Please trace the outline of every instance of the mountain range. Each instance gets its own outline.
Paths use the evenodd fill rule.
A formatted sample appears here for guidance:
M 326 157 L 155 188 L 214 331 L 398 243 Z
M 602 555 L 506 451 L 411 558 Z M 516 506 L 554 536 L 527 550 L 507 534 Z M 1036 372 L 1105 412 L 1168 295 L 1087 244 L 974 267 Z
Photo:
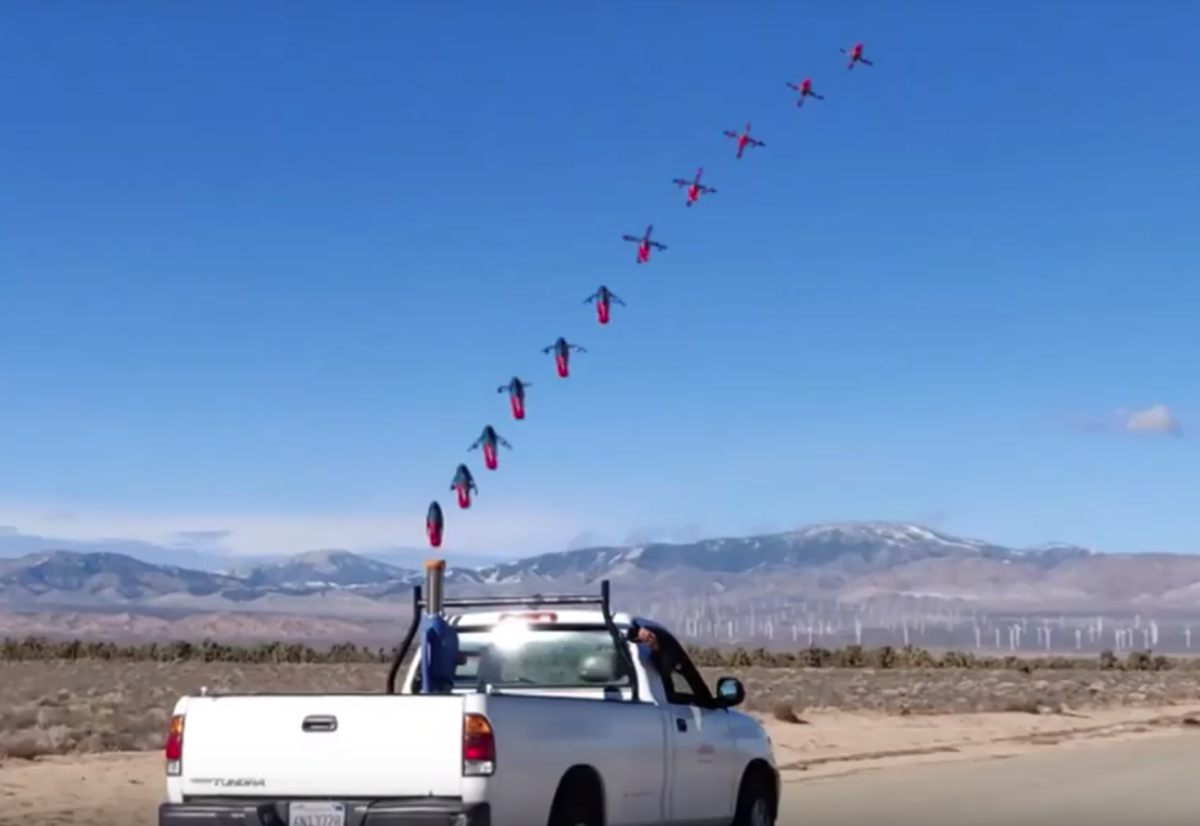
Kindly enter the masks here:
M 955 611 L 1051 611 L 1148 610 L 1189 612 L 1200 608 L 1200 556 L 1177 554 L 1105 554 L 1062 543 L 1022 549 L 953 535 L 911 523 L 865 522 L 815 525 L 788 532 L 676 544 L 656 543 L 627 547 L 600 547 L 551 553 L 479 567 L 449 566 L 446 584 L 458 596 L 487 592 L 528 593 L 591 589 L 600 578 L 611 579 L 620 607 L 669 605 L 676 616 L 699 615 L 718 603 L 724 613 L 770 602 L 777 606 L 813 600 L 866 607 L 917 602 L 924 606 L 952 606 Z M 236 635 L 286 634 L 288 621 L 298 636 L 346 632 L 337 622 L 390 628 L 410 598 L 412 586 L 423 578 L 420 570 L 345 551 L 315 551 L 270 561 L 246 561 L 225 570 L 204 570 L 106 550 L 58 550 L 0 559 L 0 632 L 36 631 L 46 625 L 117 629 L 184 621 L 235 627 Z
M 68 540 L 22 533 L 14 528 L 0 525 L 0 558 L 15 557 L 49 551 L 64 550 L 116 553 L 160 564 L 191 568 L 203 571 L 222 571 L 230 566 L 231 558 L 225 554 L 206 552 L 189 546 L 186 540 L 205 540 L 205 533 L 184 535 L 181 539 L 184 544 L 159 544 L 130 539 Z M 420 568 L 423 560 L 429 557 L 428 551 L 422 549 L 398 547 L 365 552 L 361 556 L 400 567 Z M 447 560 L 453 564 L 461 560 L 477 564 L 494 564 L 511 560 L 513 556 L 486 553 L 456 554 L 451 552 Z M 279 556 L 250 556 L 236 556 L 236 563 L 242 567 L 258 564 L 268 564 L 279 561 Z

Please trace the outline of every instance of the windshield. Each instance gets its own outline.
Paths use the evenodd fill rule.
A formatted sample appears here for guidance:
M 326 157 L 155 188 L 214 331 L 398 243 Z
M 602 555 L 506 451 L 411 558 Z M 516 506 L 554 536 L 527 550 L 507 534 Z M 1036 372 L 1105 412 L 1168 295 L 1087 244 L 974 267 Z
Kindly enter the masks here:
M 475 688 L 483 674 L 484 682 L 499 687 L 585 688 L 630 686 L 630 676 L 608 630 L 603 627 L 570 627 L 509 622 L 486 628 L 459 631 L 460 662 L 455 673 L 455 688 Z

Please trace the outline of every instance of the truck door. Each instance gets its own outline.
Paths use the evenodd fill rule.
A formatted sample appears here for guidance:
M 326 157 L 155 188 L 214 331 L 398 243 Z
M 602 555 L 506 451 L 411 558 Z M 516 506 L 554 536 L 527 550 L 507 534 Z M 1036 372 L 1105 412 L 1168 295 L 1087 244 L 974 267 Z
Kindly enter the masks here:
M 726 711 L 714 707 L 712 694 L 678 642 L 668 635 L 655 629 L 663 656 L 655 656 L 654 661 L 663 680 L 669 709 L 668 730 L 674 755 L 669 816 L 672 821 L 695 822 L 711 821 L 728 822 L 733 816 L 736 779 L 729 763 L 732 745 L 732 732 Z

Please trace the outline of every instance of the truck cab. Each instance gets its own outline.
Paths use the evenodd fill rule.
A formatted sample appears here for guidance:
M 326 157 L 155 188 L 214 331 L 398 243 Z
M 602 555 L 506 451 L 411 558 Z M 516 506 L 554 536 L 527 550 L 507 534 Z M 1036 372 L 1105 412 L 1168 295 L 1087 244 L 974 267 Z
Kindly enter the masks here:
M 732 823 L 742 772 L 755 758 L 763 761 L 775 772 L 770 742 L 758 721 L 733 709 L 744 700 L 744 688 L 735 677 L 721 678 L 711 690 L 681 644 L 665 626 L 651 619 L 620 614 L 611 617 L 631 655 L 626 660 L 615 651 L 601 611 L 571 610 L 538 610 L 464 613 L 451 618 L 458 632 L 460 656 L 454 693 L 471 693 L 481 683 L 510 697 L 581 699 L 623 704 L 621 708 L 601 707 L 594 719 L 599 727 L 614 727 L 616 736 L 597 738 L 598 730 L 586 732 L 593 745 L 589 764 L 623 791 L 621 798 L 609 801 L 616 823 L 701 822 Z M 401 691 L 409 695 L 419 689 L 420 667 L 413 661 Z M 547 766 L 565 763 L 580 756 L 565 753 L 546 760 Z M 541 755 L 523 754 L 525 766 L 541 762 Z M 572 708 L 569 714 L 591 719 Z

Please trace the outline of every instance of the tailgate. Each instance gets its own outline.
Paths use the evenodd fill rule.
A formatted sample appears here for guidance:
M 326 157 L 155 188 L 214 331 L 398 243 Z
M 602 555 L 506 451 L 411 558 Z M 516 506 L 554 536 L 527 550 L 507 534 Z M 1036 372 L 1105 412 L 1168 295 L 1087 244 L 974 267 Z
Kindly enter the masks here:
M 365 695 L 264 695 L 260 696 L 193 697 L 188 700 L 182 746 L 182 794 L 186 797 L 286 797 L 393 798 L 423 796 L 461 797 L 463 701 L 461 696 Z

